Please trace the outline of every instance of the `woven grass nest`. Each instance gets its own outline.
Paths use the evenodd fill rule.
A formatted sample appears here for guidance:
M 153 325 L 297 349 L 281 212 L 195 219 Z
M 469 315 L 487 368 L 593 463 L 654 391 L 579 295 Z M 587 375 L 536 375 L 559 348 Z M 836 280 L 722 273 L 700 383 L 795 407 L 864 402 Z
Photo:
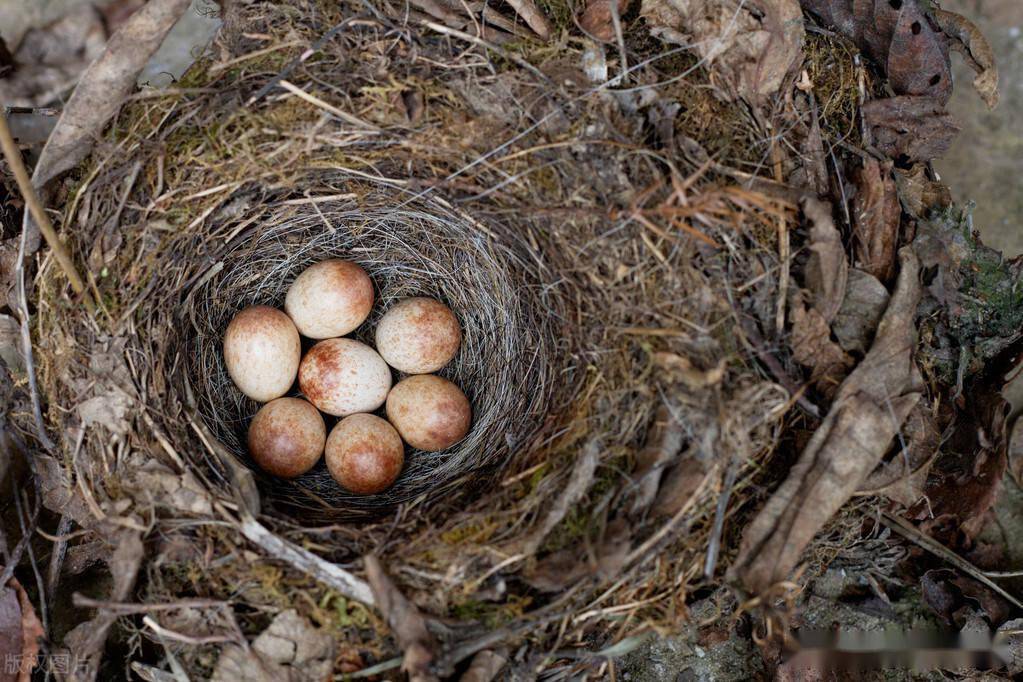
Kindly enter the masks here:
M 609 113 L 607 98 L 582 86 L 555 97 L 549 81 L 512 65 L 495 70 L 434 32 L 412 33 L 420 60 L 391 57 L 373 31 L 348 31 L 321 45 L 317 60 L 301 61 L 302 50 L 342 21 L 338 8 L 303 2 L 237 4 L 213 50 L 174 88 L 134 99 L 71 186 L 63 231 L 99 305 L 93 314 L 69 302 L 57 266 L 42 261 L 37 286 L 40 385 L 67 485 L 84 491 L 86 528 L 145 529 L 155 554 L 138 589 L 144 599 L 224 598 L 256 608 L 232 616 L 247 635 L 267 627 L 267 614 L 295 608 L 358 648 L 364 664 L 394 655 L 384 623 L 351 605 L 343 617 L 323 616 L 339 588 L 273 543 L 254 546 L 241 515 L 243 479 L 255 477 L 260 499 L 250 510 L 277 540 L 362 576 L 364 554 L 379 557 L 403 592 L 431 616 L 461 622 L 444 636 L 456 642 L 501 629 L 536 646 L 525 667 L 540 665 L 552 640 L 602 645 L 621 635 L 621 615 L 646 628 L 684 619 L 686 594 L 704 585 L 708 551 L 717 560 L 734 552 L 740 528 L 733 522 L 766 474 L 760 467 L 775 449 L 790 392 L 766 377 L 736 331 L 744 315 L 772 319 L 777 298 L 777 220 L 794 220 L 794 203 L 739 187 L 725 173 L 707 173 L 706 157 L 650 143 L 650 126 Z M 306 266 L 327 256 L 354 259 L 374 278 L 379 302 L 357 335 L 366 340 L 387 304 L 406 295 L 434 296 L 449 304 L 464 326 L 464 346 L 445 374 L 465 390 L 475 411 L 468 439 L 439 454 L 411 452 L 398 483 L 384 495 L 357 498 L 340 490 L 322 465 L 293 482 L 263 478 L 244 452 L 244 431 L 257 406 L 232 388 L 223 366 L 221 336 L 231 316 L 250 303 L 281 305 L 288 284 Z M 689 144 L 751 169 L 770 149 L 742 105 L 717 102 L 705 89 L 707 74 L 675 56 L 661 74 L 652 60 L 646 79 L 663 80 L 688 68 L 661 95 L 716 114 L 691 125 Z M 658 495 L 656 458 L 666 439 L 685 449 Z M 292 88 L 317 94 L 313 100 L 275 89 L 255 103 L 248 100 L 287 69 Z M 198 670 L 210 672 L 212 644 L 178 652 Z M 338 121 L 316 104 L 328 98 L 362 121 Z M 665 207 L 687 212 L 685 231 L 663 220 Z M 565 46 L 563 58 L 577 64 L 581 50 Z M 174 627 L 174 611 L 160 612 L 165 627 Z
M 313 202 L 296 199 L 262 203 L 243 218 L 257 221 L 229 241 L 217 258 L 216 271 L 207 274 L 188 292 L 181 310 L 180 338 L 167 340 L 184 360 L 171 384 L 191 380 L 201 417 L 230 452 L 258 472 L 245 451 L 245 429 L 259 406 L 234 388 L 226 372 L 221 348 L 224 329 L 236 311 L 257 303 L 281 307 L 288 286 L 306 266 L 329 257 L 352 259 L 368 271 L 378 290 L 373 316 L 357 330 L 356 338 L 372 344 L 373 330 L 383 311 L 400 298 L 423 295 L 445 301 L 464 325 L 464 345 L 455 362 L 441 373 L 464 388 L 476 412 L 469 436 L 452 448 L 435 454 L 411 450 L 399 480 L 384 493 L 370 496 L 350 495 L 336 484 L 322 463 L 296 480 L 262 479 L 263 498 L 331 520 L 349 517 L 358 511 L 388 509 L 421 496 L 432 498 L 456 488 L 473 491 L 476 478 L 508 466 L 508 458 L 530 441 L 545 419 L 555 385 L 558 357 L 566 351 L 557 293 L 544 288 L 542 262 L 530 257 L 527 244 L 515 244 L 513 234 L 502 238 L 438 200 L 421 200 L 393 188 L 368 186 L 369 193 Z M 341 174 L 331 184 L 343 188 L 353 181 Z

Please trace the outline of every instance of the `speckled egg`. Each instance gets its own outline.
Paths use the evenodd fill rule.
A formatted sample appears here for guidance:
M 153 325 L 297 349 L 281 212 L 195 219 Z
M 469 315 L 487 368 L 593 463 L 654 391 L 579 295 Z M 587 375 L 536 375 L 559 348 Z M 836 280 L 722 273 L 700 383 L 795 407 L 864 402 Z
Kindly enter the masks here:
M 226 367 L 233 382 L 245 395 L 257 401 L 266 402 L 284 395 L 291 387 L 294 382 L 301 355 L 301 349 L 299 333 L 289 317 L 282 311 L 266 306 L 252 306 L 241 311 L 231 320 L 224 334 L 223 350 Z
M 323 339 L 342 336 L 356 329 L 369 316 L 374 300 L 373 284 L 365 270 L 355 263 L 338 259 L 329 259 L 310 266 L 299 275 L 287 291 L 285 302 L 285 310 L 292 319 L 301 334 L 314 339 Z
M 322 411 L 335 416 L 344 416 L 361 412 L 372 412 L 384 403 L 392 382 L 390 369 L 378 353 L 368 346 L 352 339 L 336 338 L 322 341 L 313 346 L 302 360 L 298 374 L 299 385 L 306 398 Z
M 323 418 L 317 409 L 307 401 L 298 398 L 284 397 L 271 401 L 262 407 L 250 423 L 248 431 L 248 446 L 250 455 L 260 468 L 273 475 L 284 478 L 292 478 L 302 475 L 314 466 L 324 451 L 326 430 Z
M 439 370 L 454 358 L 461 344 L 462 336 L 460 324 L 451 310 L 441 302 L 430 298 L 416 297 L 402 300 L 391 308 L 381 319 L 376 330 L 376 349 L 390 366 L 409 374 L 426 374 Z
M 325 454 L 326 465 L 332 476 L 342 487 L 355 494 L 368 495 L 382 492 L 391 486 L 401 472 L 404 460 L 404 445 L 396 429 L 384 419 L 370 414 L 353 414 L 343 419 L 332 429 L 326 443 Z
M 469 431 L 472 413 L 469 401 L 459 387 L 447 380 L 435 375 L 415 375 L 402 380 L 391 391 L 386 400 L 386 411 L 388 419 L 405 441 L 412 447 L 426 451 L 437 451 L 445 449 L 460 441 Z

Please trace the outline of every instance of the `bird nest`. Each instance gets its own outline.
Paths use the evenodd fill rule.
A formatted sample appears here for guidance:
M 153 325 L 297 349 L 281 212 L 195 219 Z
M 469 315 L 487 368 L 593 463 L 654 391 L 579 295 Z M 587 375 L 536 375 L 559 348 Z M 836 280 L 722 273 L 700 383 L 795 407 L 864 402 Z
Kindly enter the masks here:
M 326 258 L 344 258 L 361 264 L 374 282 L 378 293 L 372 315 L 353 335 L 370 345 L 378 319 L 393 303 L 405 297 L 427 296 L 446 302 L 462 323 L 464 340 L 457 358 L 439 373 L 462 387 L 475 411 L 470 434 L 454 446 L 440 452 L 409 451 L 401 476 L 389 490 L 372 496 L 352 495 L 336 484 L 323 463 L 294 481 L 259 476 L 264 499 L 332 521 L 362 512 L 391 510 L 396 504 L 458 491 L 478 492 L 481 479 L 507 467 L 509 458 L 531 441 L 546 418 L 559 366 L 568 351 L 557 291 L 546 286 L 544 263 L 510 232 L 496 233 L 440 200 L 417 198 L 414 194 L 341 175 L 332 178 L 332 186 L 362 191 L 311 199 L 284 196 L 269 199 L 236 218 L 249 227 L 229 236 L 211 271 L 204 263 L 195 263 L 192 275 L 200 278 L 177 311 L 182 323 L 168 345 L 182 360 L 167 378 L 169 386 L 191 385 L 200 417 L 225 447 L 245 465 L 259 471 L 247 454 L 245 432 L 259 404 L 245 397 L 229 379 L 222 352 L 222 338 L 228 322 L 240 310 L 256 303 L 281 307 L 289 285 L 304 268 Z
M 323 617 L 322 610 L 345 586 L 332 581 L 338 565 L 365 576 L 364 555 L 373 554 L 390 569 L 399 588 L 432 616 L 468 626 L 444 631 L 462 638 L 503 627 L 501 638 L 531 638 L 541 657 L 522 664 L 538 671 L 550 641 L 604 644 L 621 632 L 621 618 L 639 624 L 672 622 L 685 613 L 685 598 L 735 552 L 742 514 L 777 443 L 790 391 L 766 377 L 755 358 L 783 341 L 745 335 L 742 320 L 773 319 L 779 298 L 779 226 L 795 222 L 795 204 L 736 184 L 729 168 L 699 153 L 699 145 L 732 162 L 721 140 L 733 140 L 750 167 L 769 154 L 772 137 L 761 135 L 741 103 L 716 102 L 694 62 L 645 39 L 635 41 L 646 60 L 632 77 L 664 85 L 657 107 L 571 80 L 552 81 L 511 52 L 494 64 L 433 30 L 408 28 L 417 59 L 393 53 L 371 17 L 338 34 L 343 18 L 333 3 L 236 3 L 211 58 L 200 62 L 174 89 L 136 96 L 70 188 L 62 231 L 97 303 L 93 312 L 71 301 L 55 263 L 42 261 L 35 296 L 40 388 L 67 488 L 73 480 L 89 509 L 74 518 L 85 527 L 154 528 L 168 541 L 146 574 L 143 597 L 163 602 L 186 596 L 254 605 L 233 615 L 246 635 L 265 629 L 263 614 L 291 608 L 345 632 L 340 640 L 360 643 L 365 662 L 393 652 L 363 619 Z M 258 409 L 229 383 L 221 353 L 221 337 L 231 316 L 249 304 L 281 305 L 286 288 L 303 268 L 327 256 L 351 259 L 365 267 L 377 287 L 378 305 L 355 336 L 369 340 L 380 313 L 398 298 L 425 294 L 447 302 L 463 324 L 464 346 L 444 374 L 465 390 L 475 413 L 469 437 L 444 453 L 409 452 L 405 472 L 385 495 L 357 497 L 340 490 L 322 465 L 292 482 L 263 477 L 244 451 L 246 422 Z M 716 112 L 675 136 L 671 101 Z M 562 55 L 534 54 L 553 72 L 584 62 L 581 48 L 566 46 Z M 243 500 L 252 477 L 260 490 L 255 505 Z

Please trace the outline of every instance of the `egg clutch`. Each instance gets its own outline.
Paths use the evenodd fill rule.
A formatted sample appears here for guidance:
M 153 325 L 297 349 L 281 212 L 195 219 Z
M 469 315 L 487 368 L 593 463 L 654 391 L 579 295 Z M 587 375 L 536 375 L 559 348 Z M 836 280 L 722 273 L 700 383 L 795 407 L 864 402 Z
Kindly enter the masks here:
M 223 337 L 224 360 L 230 377 L 242 394 L 264 404 L 249 423 L 247 440 L 250 456 L 267 474 L 290 479 L 308 472 L 323 457 L 331 475 L 343 488 L 360 495 L 378 494 L 391 486 L 403 468 L 405 445 L 428 452 L 442 451 L 460 441 L 469 431 L 472 411 L 466 396 L 455 384 L 434 374 L 454 359 L 462 340 L 461 326 L 449 307 L 434 299 L 418 297 L 402 299 L 385 312 L 375 328 L 375 349 L 352 338 L 343 338 L 363 325 L 373 308 L 375 298 L 372 280 L 359 265 L 336 258 L 315 263 L 301 273 L 287 291 L 283 311 L 259 304 L 236 313 Z M 328 434 L 322 413 L 341 418 Z M 303 358 L 301 336 L 317 341 Z M 408 376 L 392 386 L 392 368 Z M 301 397 L 286 397 L 297 379 Z M 386 419 L 373 413 L 383 406 Z

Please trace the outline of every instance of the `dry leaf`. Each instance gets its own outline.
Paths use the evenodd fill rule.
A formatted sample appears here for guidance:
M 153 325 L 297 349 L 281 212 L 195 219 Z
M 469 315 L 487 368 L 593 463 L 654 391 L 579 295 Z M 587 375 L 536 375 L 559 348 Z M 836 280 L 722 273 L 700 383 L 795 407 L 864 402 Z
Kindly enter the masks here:
M 895 292 L 878 329 L 876 340 L 864 359 L 841 385 L 828 413 L 785 480 L 744 533 L 738 557 L 729 570 L 729 578 L 740 581 L 753 592 L 762 593 L 789 576 L 810 540 L 852 495 L 888 450 L 901 425 L 918 401 L 920 378 L 913 361 L 913 352 L 916 346 L 915 312 L 920 298 L 919 264 L 911 247 L 900 250 L 901 267 Z
M 895 178 L 900 202 L 904 211 L 911 216 L 917 218 L 926 218 L 932 210 L 946 208 L 953 204 L 949 188 L 941 182 L 930 180 L 927 176 L 927 164 L 914 164 L 909 170 L 895 170 Z
M 977 73 L 973 83 L 975 89 L 990 109 L 998 104 L 998 73 L 993 52 L 987 40 L 976 26 L 966 18 L 956 13 L 933 7 L 931 14 L 944 33 L 952 40 L 951 45 L 964 56 L 967 62 Z
M 787 74 L 801 58 L 804 29 L 802 13 L 797 0 L 761 0 L 751 3 L 733 0 L 642 0 L 641 13 L 654 35 L 668 42 L 692 47 L 708 65 L 724 95 L 730 98 L 737 96 L 748 98 L 770 95 L 778 90 Z
M 610 0 L 590 0 L 579 18 L 580 27 L 593 38 L 603 42 L 611 42 L 615 39 Z M 617 8 L 620 16 L 625 12 L 629 4 L 629 0 L 616 0 Z
M 249 649 L 232 644 L 223 648 L 212 677 L 212 682 L 234 682 L 238 680 L 249 682 L 322 682 L 331 678 L 336 654 L 334 638 L 327 632 L 313 627 L 308 620 L 293 610 L 287 610 L 277 615 L 271 623 L 255 640 Z
M 900 95 L 929 97 L 943 105 L 948 102 L 952 92 L 952 82 L 947 40 L 937 27 L 933 26 L 915 0 L 904 0 L 901 4 L 887 54 L 886 71 L 893 90 Z M 875 5 L 881 4 L 890 8 L 893 4 L 886 0 L 879 0 Z
M 937 100 L 925 97 L 900 96 L 891 98 L 869 101 L 862 106 L 861 113 L 865 122 L 870 128 L 877 148 L 886 155 L 903 163 L 932 160 L 941 156 L 948 150 L 960 129 L 954 119 Z
M 408 674 L 411 682 L 430 682 L 438 679 L 431 671 L 431 664 L 436 659 L 437 644 L 427 627 L 426 621 L 415 605 L 408 600 L 397 588 L 386 573 L 378 559 L 372 555 L 367 555 L 364 560 L 368 580 L 372 588 L 376 606 L 386 619 L 389 626 L 404 654 L 402 666 L 402 670 Z
M 670 352 L 654 352 L 653 359 L 655 366 L 667 373 L 672 381 L 679 382 L 692 391 L 703 390 L 721 383 L 725 373 L 726 363 L 723 358 L 710 368 L 705 369 L 697 368 L 689 358 Z
M 801 304 L 791 306 L 792 328 L 790 342 L 794 359 L 801 365 L 811 369 L 811 381 L 826 393 L 831 393 L 830 387 L 834 387 L 845 377 L 853 363 L 852 358 L 831 339 L 831 329 L 820 313 L 814 308 L 807 308 Z
M 868 348 L 889 301 L 889 294 L 886 288 L 872 275 L 857 269 L 851 269 L 848 276 L 846 294 L 841 307 L 830 327 L 842 350 L 852 353 L 865 353 Z
M 667 405 L 662 404 L 656 410 L 654 420 L 647 432 L 645 445 L 636 455 L 636 465 L 633 474 L 636 490 L 631 512 L 635 516 L 641 515 L 652 503 L 660 486 L 661 477 L 666 467 L 675 460 L 682 446 L 684 435 L 681 425 L 674 417 Z
M 837 313 L 844 299 L 848 272 L 848 265 L 840 233 L 835 226 L 831 213 L 831 205 L 813 198 L 806 198 L 803 202 L 804 213 L 811 224 L 809 235 L 809 245 L 810 255 L 805 268 L 804 278 L 806 287 L 812 297 L 813 306 L 826 323 L 830 323 Z
M 0 588 L 0 664 L 0 682 L 29 682 L 32 677 L 31 672 L 37 665 L 40 638 L 45 638 L 45 633 L 26 592 L 17 580 L 12 577 L 7 585 Z
M 550 593 L 563 591 L 584 578 L 595 576 L 603 580 L 612 580 L 620 573 L 630 552 L 632 535 L 629 525 L 622 519 L 617 519 L 609 524 L 601 541 L 592 548 L 593 562 L 585 547 L 574 546 L 552 553 L 523 573 L 523 580 L 532 587 L 542 592 Z
M 858 190 L 852 201 L 852 215 L 856 265 L 875 277 L 882 283 L 888 283 L 894 274 L 896 247 L 898 242 L 901 212 L 896 185 L 891 175 L 891 163 L 881 163 L 869 156 L 853 176 Z
M 109 631 L 118 618 L 117 614 L 106 611 L 100 611 L 90 620 L 78 625 L 65 636 L 64 644 L 73 660 L 79 662 L 67 680 L 86 682 L 96 679 L 100 662 Z M 112 538 L 115 548 L 108 560 L 108 564 L 113 581 L 108 598 L 114 602 L 125 601 L 134 587 L 144 553 L 143 543 L 138 532 L 133 530 L 123 530 Z
M 136 77 L 161 44 L 169 30 L 191 4 L 191 0 L 151 0 L 112 35 L 104 52 L 83 74 L 67 103 L 57 124 L 42 151 L 33 173 L 32 181 L 36 188 L 43 188 L 54 178 L 79 164 L 88 156 L 107 123 L 117 112 L 125 98 L 135 87 Z M 34 251 L 39 245 L 39 230 L 26 210 L 23 227 L 28 236 L 28 252 Z
M 537 528 L 509 552 L 533 555 L 539 548 L 550 532 L 558 525 L 568 512 L 588 491 L 593 481 L 602 450 L 601 444 L 595 440 L 591 440 L 584 447 L 576 461 L 572 472 L 563 492 L 554 502 Z
M 924 495 L 924 488 L 932 465 L 940 453 L 941 435 L 936 419 L 926 403 L 920 401 L 907 418 L 901 430 L 901 443 L 905 443 L 905 448 L 898 447 L 890 460 L 882 464 L 869 475 L 857 492 L 866 495 L 881 495 L 908 508 L 917 503 Z
M 460 679 L 460 682 L 490 682 L 495 679 L 507 663 L 508 659 L 508 652 L 505 648 L 497 650 L 482 650 L 474 656 L 469 667 Z

